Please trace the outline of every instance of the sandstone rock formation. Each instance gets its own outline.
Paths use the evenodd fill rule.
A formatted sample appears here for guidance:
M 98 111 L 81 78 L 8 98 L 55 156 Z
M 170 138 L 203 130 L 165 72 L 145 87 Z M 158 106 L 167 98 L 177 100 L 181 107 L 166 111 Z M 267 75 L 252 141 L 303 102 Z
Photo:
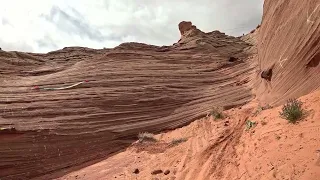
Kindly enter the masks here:
M 178 25 L 181 36 L 181 40 L 182 38 L 186 38 L 196 36 L 202 33 L 195 25 L 192 25 L 192 22 L 188 21 L 189 22 L 185 21 L 183 21 L 178 24 L 180 25 Z
M 319 89 L 320 85 L 319 77 L 320 71 L 319 59 L 320 37 L 319 0 L 280 2 L 265 0 L 263 21 L 260 27 L 250 34 L 237 38 L 215 31 L 206 33 L 202 32 L 189 22 L 180 22 L 179 27 L 181 38 L 175 45 L 161 47 L 139 43 L 124 43 L 112 49 L 95 50 L 90 48 L 70 47 L 45 54 L 0 51 L 0 160 L 0 179 L 28 179 L 52 173 L 54 177 L 93 163 L 125 148 L 136 139 L 138 133 L 147 131 L 154 133 L 183 126 L 205 115 L 216 105 L 228 109 L 242 105 L 256 97 L 260 102 L 276 105 L 291 97 L 297 97 Z M 89 81 L 70 89 L 46 91 L 44 87 L 68 86 L 85 80 Z M 245 118 L 241 118 L 237 123 L 226 127 L 236 127 L 236 135 L 239 139 Z M 225 142 L 220 150 L 235 151 Z M 228 136 L 229 142 L 236 144 L 238 139 L 234 140 Z M 225 165 L 230 161 L 224 159 Z M 220 156 L 226 158 L 225 154 Z
M 311 92 L 320 88 L 320 83 L 319 79 L 320 75 L 320 27 L 320 0 L 292 1 L 283 1 L 276 3 L 270 0 L 265 0 L 264 7 L 263 19 L 258 37 L 258 46 L 259 52 L 258 65 L 260 73 L 272 67 L 273 76 L 270 83 L 260 79 L 257 85 L 257 97 L 263 102 L 276 105 L 282 103 L 289 98 L 296 98 Z
M 0 127 L 4 129 L 14 128 L 15 131 L 0 131 L 0 179 L 7 179 L 32 178 L 61 170 L 69 167 L 73 167 L 108 157 L 111 153 L 116 152 L 126 147 L 136 139 L 139 132 L 158 132 L 183 126 L 205 115 L 215 106 L 225 107 L 226 109 L 244 104 L 253 98 L 250 88 L 246 85 L 250 80 L 247 75 L 252 71 L 251 60 L 246 58 L 248 54 L 243 51 L 251 45 L 237 38 L 215 31 L 207 33 L 196 30 L 194 26 L 185 28 L 182 26 L 183 39 L 173 46 L 165 46 L 161 47 L 139 43 L 124 43 L 113 49 L 103 49 L 97 50 L 78 47 L 70 47 L 45 54 L 0 51 L 0 58 L 0 101 Z M 54 87 L 65 87 L 85 80 L 89 81 L 70 89 L 54 90 L 44 90 Z M 228 62 L 231 56 L 240 60 L 233 62 Z

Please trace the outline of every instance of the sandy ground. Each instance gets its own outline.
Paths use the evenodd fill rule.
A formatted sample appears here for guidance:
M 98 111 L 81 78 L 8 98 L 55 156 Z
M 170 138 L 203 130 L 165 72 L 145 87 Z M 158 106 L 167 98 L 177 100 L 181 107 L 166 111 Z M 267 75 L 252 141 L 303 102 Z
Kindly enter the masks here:
M 139 143 L 135 143 L 125 151 L 101 162 L 69 174 L 58 179 L 74 180 L 72 179 L 99 179 L 148 180 L 152 179 L 167 180 L 176 179 L 187 180 L 220 179 L 240 179 L 244 180 L 253 179 L 262 179 L 315 180 L 320 178 L 320 91 L 312 94 L 302 97 L 303 107 L 308 113 L 307 117 L 296 124 L 290 124 L 285 120 L 279 117 L 279 113 L 281 106 L 270 109 L 259 111 L 256 103 L 251 103 L 241 108 L 232 109 L 225 112 L 227 118 L 223 120 L 215 120 L 211 117 L 198 120 L 185 127 L 170 132 L 159 134 L 155 136 L 159 141 L 155 143 L 143 144 Z M 172 139 L 186 138 L 188 141 L 175 145 L 171 145 Z M 245 122 L 248 120 L 258 123 L 256 126 L 247 130 Z M 159 174 L 152 175 L 152 172 L 159 170 Z M 135 169 L 139 169 L 139 173 L 134 173 Z

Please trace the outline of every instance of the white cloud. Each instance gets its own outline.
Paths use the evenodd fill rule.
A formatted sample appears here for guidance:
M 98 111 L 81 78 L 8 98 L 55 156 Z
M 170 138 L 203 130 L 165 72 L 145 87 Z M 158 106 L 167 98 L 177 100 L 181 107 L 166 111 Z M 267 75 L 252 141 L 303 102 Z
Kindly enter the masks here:
M 62 48 L 68 46 L 82 46 L 94 48 L 113 47 L 123 42 L 130 41 L 135 41 L 158 45 L 170 45 L 177 41 L 180 37 L 177 25 L 179 22 L 184 20 L 191 21 L 200 29 L 204 31 L 212 31 L 217 29 L 232 35 L 238 35 L 248 32 L 257 26 L 260 22 L 262 14 L 262 8 L 263 0 L 254 1 L 250 0 L 234 1 L 230 0 L 200 0 L 196 1 L 190 0 L 141 0 L 137 1 L 127 0 L 70 0 L 66 1 L 62 0 L 2 0 L 0 8 L 0 47 L 4 50 L 31 51 L 36 52 L 46 52 Z

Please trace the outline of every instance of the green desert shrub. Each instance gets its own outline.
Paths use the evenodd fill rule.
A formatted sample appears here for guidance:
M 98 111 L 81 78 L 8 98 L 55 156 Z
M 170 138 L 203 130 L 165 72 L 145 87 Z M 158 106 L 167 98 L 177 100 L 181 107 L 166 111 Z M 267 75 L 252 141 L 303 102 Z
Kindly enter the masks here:
M 255 127 L 257 124 L 256 122 L 249 120 L 247 120 L 246 123 L 246 129 L 247 131 Z
M 287 120 L 291 123 L 295 123 L 303 117 L 303 115 L 302 102 L 296 99 L 289 99 L 286 103 L 282 108 L 282 112 L 280 112 L 280 117 Z
M 216 119 L 224 119 L 224 115 L 221 108 L 213 107 L 215 108 L 212 108 L 211 112 L 210 110 L 210 115 L 214 117 Z

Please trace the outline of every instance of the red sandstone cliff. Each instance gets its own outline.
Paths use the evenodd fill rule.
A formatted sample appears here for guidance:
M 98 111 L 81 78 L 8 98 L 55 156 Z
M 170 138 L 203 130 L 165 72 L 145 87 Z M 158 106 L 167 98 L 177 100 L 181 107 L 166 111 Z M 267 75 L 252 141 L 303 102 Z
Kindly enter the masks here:
M 280 1 L 276 2 L 269 0 L 265 0 L 264 7 L 263 19 L 258 37 L 258 64 L 260 72 L 272 69 L 272 76 L 270 81 L 259 80 L 256 93 L 258 98 L 265 103 L 276 104 L 283 103 L 286 99 L 295 97 L 296 98 L 316 90 L 320 88 L 320 64 L 319 66 L 320 58 L 320 0 L 294 1 Z
M 205 33 L 191 26 L 193 28 L 182 28 L 182 40 L 172 46 L 159 47 L 140 43 L 124 43 L 113 49 L 92 50 L 88 48 L 72 47 L 44 54 L 12 52 L 0 51 L 0 79 L 1 83 L 0 94 L 0 126 L 5 129 L 0 132 L 0 160 L 0 179 L 29 178 L 39 176 L 103 158 L 126 147 L 136 139 L 138 133 L 143 131 L 158 132 L 183 126 L 202 116 L 209 112 L 213 106 L 222 106 L 228 108 L 244 104 L 253 98 L 250 88 L 246 84 L 250 79 L 246 77 L 253 69 L 244 49 L 250 47 L 249 44 L 237 38 L 226 35 L 217 31 Z M 89 81 L 69 89 L 45 90 L 45 88 L 66 87 L 86 80 Z
M 158 132 L 183 126 L 208 113 L 213 106 L 221 106 L 227 109 L 247 103 L 255 97 L 262 103 L 278 104 L 291 97 L 298 97 L 318 89 L 320 85 L 319 76 L 320 72 L 319 57 L 320 39 L 319 0 L 297 1 L 277 1 L 265 0 L 263 19 L 260 29 L 239 39 L 217 31 L 206 33 L 202 32 L 189 22 L 183 22 L 179 24 L 181 35 L 180 41 L 171 46 L 160 47 L 138 43 L 124 43 L 115 48 L 98 50 L 76 47 L 72 47 L 44 54 L 12 52 L 0 51 L 0 128 L 0 179 L 26 179 L 55 172 L 65 173 L 72 170 L 67 168 L 92 163 L 126 147 L 135 140 L 138 133 L 143 131 Z M 85 80 L 89 81 L 70 89 L 45 91 L 32 89 L 36 86 L 41 88 L 46 87 L 68 86 Z M 242 127 L 237 123 L 237 129 Z

